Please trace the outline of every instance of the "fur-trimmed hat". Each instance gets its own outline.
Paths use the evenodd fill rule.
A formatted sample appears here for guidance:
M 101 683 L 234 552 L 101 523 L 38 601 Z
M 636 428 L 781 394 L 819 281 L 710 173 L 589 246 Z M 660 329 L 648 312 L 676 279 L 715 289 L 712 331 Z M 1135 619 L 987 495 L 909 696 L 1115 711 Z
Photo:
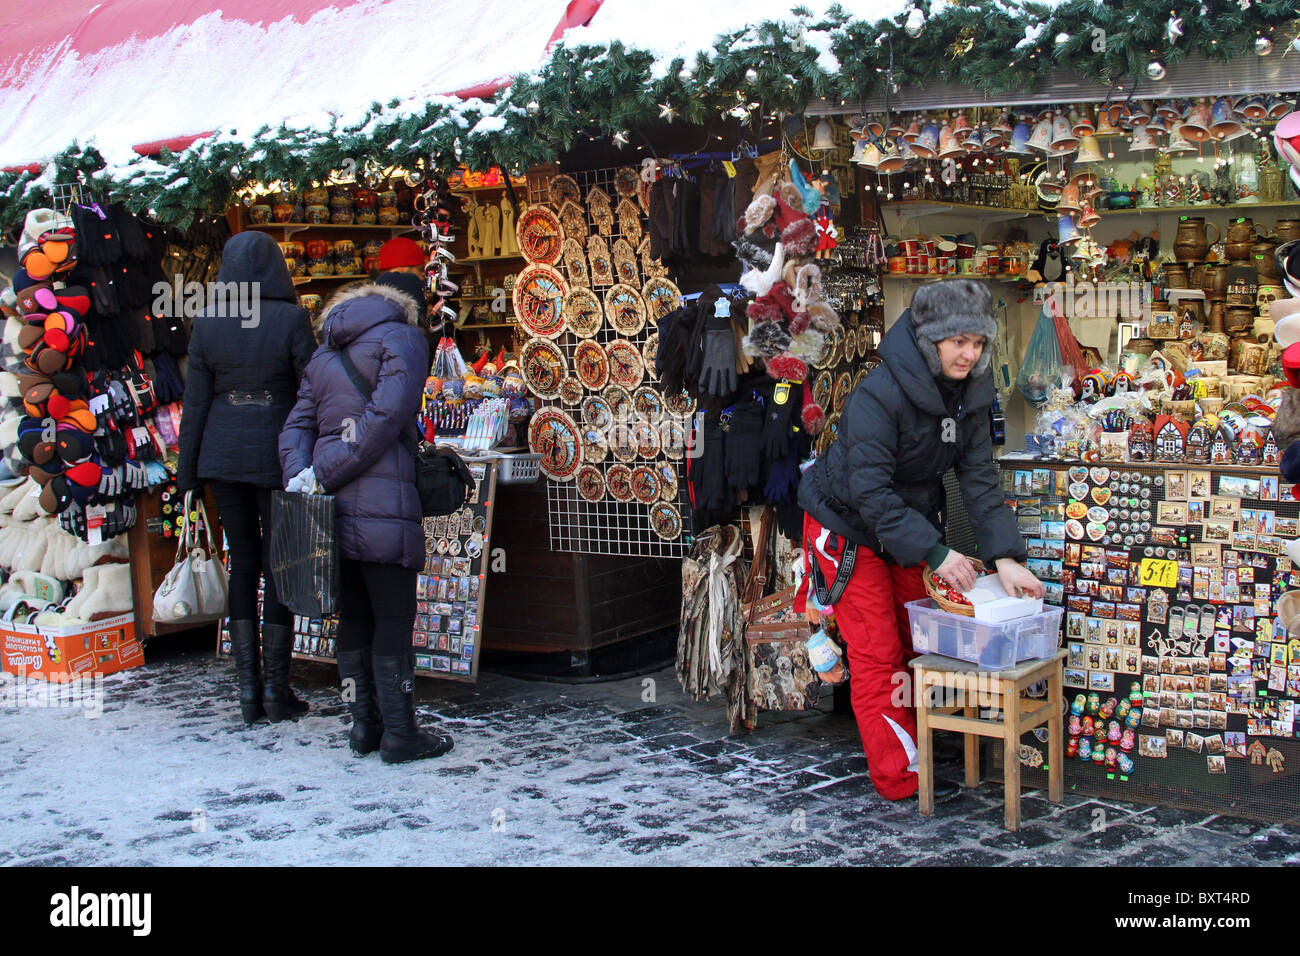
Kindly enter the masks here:
M 992 354 L 991 344 L 997 332 L 997 323 L 993 317 L 991 295 L 986 285 L 976 280 L 957 278 L 921 286 L 914 294 L 910 308 L 911 320 L 918 349 L 935 376 L 942 374 L 942 366 L 935 344 L 948 338 L 964 334 L 983 336 L 987 346 L 969 376 L 972 380 L 983 375 L 990 365 Z

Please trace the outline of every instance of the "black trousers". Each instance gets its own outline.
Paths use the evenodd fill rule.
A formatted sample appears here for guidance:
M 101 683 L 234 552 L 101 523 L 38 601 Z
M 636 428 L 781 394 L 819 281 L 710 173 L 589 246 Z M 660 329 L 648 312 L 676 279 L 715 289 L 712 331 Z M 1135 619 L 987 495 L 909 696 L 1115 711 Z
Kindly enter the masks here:
M 272 490 L 248 484 L 213 480 L 209 482 L 229 547 L 229 614 L 231 620 L 257 620 L 257 587 L 264 570 L 262 622 L 266 624 L 292 625 L 292 613 L 280 602 L 270 570 L 270 533 Z
M 416 595 L 418 572 L 401 566 L 343 559 L 340 563 L 340 587 L 338 605 L 337 647 L 339 651 L 361 650 L 373 645 L 374 655 L 397 657 L 412 651 L 412 633 L 417 607 Z

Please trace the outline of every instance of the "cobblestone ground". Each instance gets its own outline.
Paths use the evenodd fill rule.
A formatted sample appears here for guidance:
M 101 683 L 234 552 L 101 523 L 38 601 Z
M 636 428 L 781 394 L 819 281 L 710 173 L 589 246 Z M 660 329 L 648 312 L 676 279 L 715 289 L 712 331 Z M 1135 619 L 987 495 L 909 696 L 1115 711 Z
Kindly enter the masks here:
M 1016 834 L 1003 831 L 1000 784 L 988 783 L 940 805 L 931 819 L 918 816 L 914 803 L 888 804 L 871 788 L 852 719 L 836 714 L 762 715 L 757 733 L 728 737 L 722 705 L 689 701 L 680 693 L 670 667 L 652 675 L 655 698 L 649 702 L 645 678 L 577 686 L 484 675 L 476 686 L 420 679 L 417 694 L 425 719 L 439 719 L 456 736 L 456 749 L 443 758 L 400 767 L 351 756 L 346 745 L 348 723 L 329 666 L 295 663 L 295 683 L 313 711 L 299 722 L 245 729 L 238 721 L 231 666 L 192 646 L 151 649 L 147 667 L 106 678 L 102 717 L 67 709 L 6 708 L 0 721 L 0 862 L 7 865 L 272 864 L 1037 865 L 1041 864 L 1254 865 L 1300 862 L 1300 829 L 1071 795 L 1055 806 L 1037 791 L 1023 795 L 1023 828 Z M 957 747 L 949 740 L 939 749 L 940 768 L 959 778 Z M 1108 825 L 1094 832 L 1100 808 Z

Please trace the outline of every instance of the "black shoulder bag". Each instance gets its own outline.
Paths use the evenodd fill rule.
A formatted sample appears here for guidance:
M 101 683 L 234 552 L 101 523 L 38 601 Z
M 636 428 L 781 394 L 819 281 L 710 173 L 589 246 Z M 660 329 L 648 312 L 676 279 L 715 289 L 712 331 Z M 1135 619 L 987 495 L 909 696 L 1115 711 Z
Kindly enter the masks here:
M 474 479 L 466 464 L 453 450 L 445 448 L 433 448 L 420 451 L 417 442 L 404 427 L 399 437 L 401 444 L 411 453 L 415 466 L 417 490 L 421 504 L 422 515 L 426 517 L 446 515 L 460 510 L 465 504 L 474 486 Z M 346 372 L 356 388 L 369 401 L 375 388 L 360 373 L 352 362 L 346 350 L 338 349 L 338 354 Z

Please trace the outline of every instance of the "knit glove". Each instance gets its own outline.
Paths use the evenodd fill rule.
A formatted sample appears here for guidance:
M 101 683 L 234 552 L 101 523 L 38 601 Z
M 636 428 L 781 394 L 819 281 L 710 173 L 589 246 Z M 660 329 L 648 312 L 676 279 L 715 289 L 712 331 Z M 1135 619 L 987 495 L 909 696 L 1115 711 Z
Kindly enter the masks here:
M 735 337 L 731 327 L 730 312 L 730 302 L 725 298 L 719 298 L 714 304 L 714 314 L 705 319 L 706 325 L 701 344 L 702 356 L 699 378 L 699 389 L 702 394 L 724 397 L 733 393 L 737 386 Z
M 760 402 L 750 396 L 736 402 L 732 410 L 725 438 L 725 453 L 727 482 L 733 489 L 748 489 L 760 482 L 763 448 L 764 411 Z
M 286 484 L 285 491 L 291 493 L 309 493 L 316 480 L 313 467 L 304 468 Z
M 102 469 L 97 491 L 98 495 L 104 497 L 114 497 L 121 493 L 123 486 L 123 470 L 120 466 Z
M 126 461 L 123 466 L 122 482 L 125 487 L 134 490 L 140 490 L 148 484 L 148 473 L 146 467 L 134 461 Z
M 763 440 L 764 452 L 768 460 L 774 462 L 785 457 L 788 452 L 793 434 L 793 410 L 801 404 L 801 387 L 778 381 L 773 389 L 773 393 L 764 410 Z M 778 402 L 782 397 L 784 401 Z

